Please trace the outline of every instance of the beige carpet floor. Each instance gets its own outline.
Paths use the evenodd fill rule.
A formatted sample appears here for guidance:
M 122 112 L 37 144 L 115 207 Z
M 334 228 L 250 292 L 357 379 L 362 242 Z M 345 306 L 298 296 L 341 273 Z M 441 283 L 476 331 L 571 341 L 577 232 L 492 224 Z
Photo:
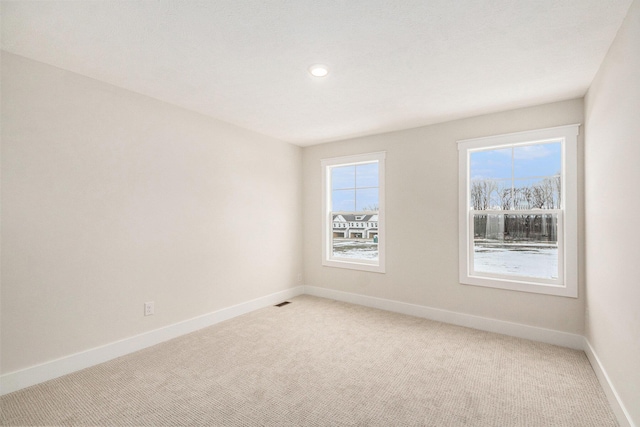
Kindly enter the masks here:
M 190 425 L 227 426 L 611 426 L 617 423 L 584 352 L 309 296 L 299 296 L 283 307 L 268 307 L 124 357 L 1 397 L 1 425 L 116 425 L 167 426 Z

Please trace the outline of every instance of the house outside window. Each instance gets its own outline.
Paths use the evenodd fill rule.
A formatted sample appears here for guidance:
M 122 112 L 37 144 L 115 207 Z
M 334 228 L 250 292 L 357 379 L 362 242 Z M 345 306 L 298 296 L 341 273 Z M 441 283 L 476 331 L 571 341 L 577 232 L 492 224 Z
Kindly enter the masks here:
M 327 159 L 322 160 L 323 194 L 323 265 L 327 266 L 385 273 L 384 205 L 384 170 L 385 152 L 374 153 Z
M 579 124 L 559 127 L 459 141 L 459 233 L 460 283 L 465 284 L 572 297 L 577 297 L 577 139 Z

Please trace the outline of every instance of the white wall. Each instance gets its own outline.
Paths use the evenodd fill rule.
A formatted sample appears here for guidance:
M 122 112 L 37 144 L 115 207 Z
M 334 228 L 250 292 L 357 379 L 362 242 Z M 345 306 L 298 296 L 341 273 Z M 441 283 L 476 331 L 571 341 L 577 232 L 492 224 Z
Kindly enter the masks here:
M 586 97 L 585 186 L 586 221 L 586 279 L 587 289 L 586 312 L 586 336 L 599 358 L 621 400 L 635 423 L 640 426 L 640 227 L 638 219 L 640 210 L 640 1 L 635 0 Z
M 458 282 L 458 159 L 457 140 L 583 122 L 583 100 L 571 100 L 552 104 L 471 118 L 425 127 L 309 147 L 303 150 L 304 202 L 304 244 L 305 284 L 374 297 L 382 298 L 577 334 L 583 334 L 584 308 L 584 289 L 581 269 L 578 299 L 462 285 Z M 386 274 L 372 273 L 321 266 L 321 159 L 376 151 L 386 151 L 386 195 L 387 255 Z M 582 177 L 582 133 L 579 138 L 579 176 Z M 580 207 L 582 207 L 582 182 L 580 178 Z M 579 228 L 583 227 L 581 213 Z
M 301 271 L 301 149 L 113 86 L 4 52 L 2 58 L 2 204 L 1 373 L 7 373 L 82 351 L 292 287 Z M 155 301 L 156 315 L 143 318 L 143 302 Z

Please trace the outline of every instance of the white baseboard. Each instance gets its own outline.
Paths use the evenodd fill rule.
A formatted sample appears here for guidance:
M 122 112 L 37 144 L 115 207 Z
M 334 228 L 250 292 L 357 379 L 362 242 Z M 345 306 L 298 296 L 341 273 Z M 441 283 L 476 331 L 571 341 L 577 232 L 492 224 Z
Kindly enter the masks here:
M 466 327 L 547 343 L 579 350 L 583 350 L 584 337 L 580 335 L 488 318 L 413 304 L 328 289 L 319 287 L 305 286 L 305 294 L 332 299 L 385 310 L 415 316 Z
M 223 321 L 281 302 L 286 299 L 296 297 L 304 292 L 304 286 L 298 286 L 258 298 L 194 318 L 108 344 L 34 366 L 21 370 L 0 375 L 0 395 L 2 395 L 74 372 L 160 343 Z
M 630 415 L 627 410 L 600 361 L 589 341 L 584 337 L 584 350 L 590 362 L 607 398 L 614 413 L 621 427 L 635 427 Z

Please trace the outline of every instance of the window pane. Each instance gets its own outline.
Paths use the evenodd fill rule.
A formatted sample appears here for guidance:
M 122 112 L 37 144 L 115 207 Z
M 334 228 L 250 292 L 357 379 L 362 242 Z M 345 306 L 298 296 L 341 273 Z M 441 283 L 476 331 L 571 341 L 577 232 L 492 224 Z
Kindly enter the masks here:
M 504 180 L 484 179 L 480 179 L 471 181 L 470 190 L 470 208 L 474 210 L 501 209 L 501 199 L 502 189 L 505 187 Z M 505 182 L 511 182 L 509 180 Z
M 370 188 L 366 189 L 356 189 L 356 198 L 355 211 L 377 211 L 379 208 L 379 192 L 378 188 Z
M 355 188 L 355 174 L 356 168 L 352 165 L 348 166 L 335 167 L 331 168 L 331 179 L 332 189 L 350 189 Z
M 528 179 L 518 179 L 514 180 L 514 209 L 558 209 L 562 206 L 560 205 L 561 185 L 561 177 L 558 175 L 544 178 Z
M 470 157 L 470 178 L 473 180 L 498 179 L 503 178 L 510 178 L 512 174 L 512 148 L 504 148 L 502 149 L 487 150 L 471 152 Z
M 495 195 L 492 199 L 493 205 L 492 209 L 496 209 L 507 210 L 513 209 L 514 203 L 514 195 L 516 194 L 515 190 L 512 186 L 513 180 L 509 179 L 501 180 L 496 182 L 496 188 L 494 193 Z
M 558 273 L 557 214 L 527 215 L 484 215 L 475 215 L 473 220 L 474 240 L 473 268 L 476 272 L 550 279 L 558 279 Z
M 331 247 L 332 256 L 339 258 L 370 260 L 378 260 L 378 215 L 363 215 L 352 212 L 339 215 L 332 214 L 333 222 L 332 240 Z
M 353 211 L 355 206 L 355 190 L 336 190 L 332 191 L 332 211 Z
M 377 162 L 373 163 L 363 164 L 356 166 L 356 188 L 371 187 L 378 187 L 378 163 Z
M 471 152 L 470 208 L 476 210 L 493 209 L 498 210 L 539 209 L 560 209 L 561 195 L 561 144 L 557 142 L 520 146 L 505 149 Z
M 554 143 L 549 143 L 529 145 L 514 147 L 513 157 L 514 169 L 514 178 L 536 177 L 551 176 L 560 174 L 561 168 L 561 143 L 556 142 Z

